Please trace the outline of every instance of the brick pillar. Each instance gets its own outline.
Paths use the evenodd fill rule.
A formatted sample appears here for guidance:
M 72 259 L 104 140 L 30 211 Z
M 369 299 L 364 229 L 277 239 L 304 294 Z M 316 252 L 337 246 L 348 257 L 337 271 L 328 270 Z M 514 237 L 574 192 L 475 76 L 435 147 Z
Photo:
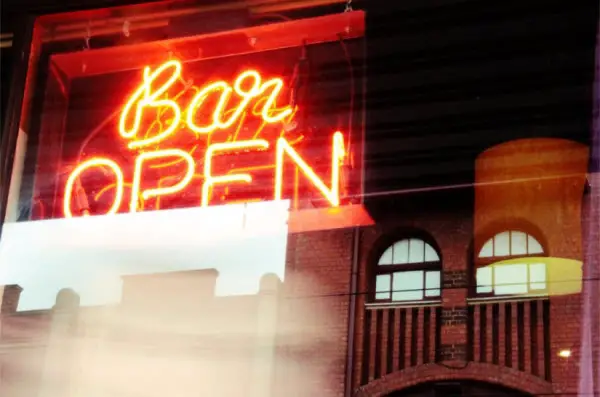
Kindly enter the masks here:
M 4 314 L 15 313 L 17 310 L 22 289 L 19 285 L 14 284 L 10 285 L 0 286 L 1 293 L 0 294 L 0 303 L 1 301 L 0 310 L 0 314 Z
M 277 317 L 278 298 L 281 282 L 277 276 L 272 274 L 267 274 L 261 279 L 258 297 L 256 340 L 254 352 L 254 358 L 252 382 L 249 397 L 269 397 L 273 395 L 276 350 L 276 339 Z
M 79 306 L 79 296 L 73 291 L 69 289 L 63 289 L 57 294 L 56 303 L 52 310 L 52 317 L 42 372 L 39 397 L 68 397 L 70 394 L 70 376 L 72 369 L 72 364 L 73 352 L 75 345 L 75 333 L 77 322 L 77 317 Z
M 286 267 L 286 277 L 280 300 L 278 329 L 277 396 L 302 396 L 339 397 L 344 394 L 345 380 L 345 366 L 347 355 L 348 337 L 348 310 L 353 229 L 339 229 L 289 235 L 288 240 Z
M 579 373 L 578 363 L 581 356 L 581 345 L 580 341 L 581 329 L 581 299 L 580 295 L 571 294 L 563 296 L 550 296 L 550 320 L 551 340 L 550 353 L 552 382 L 554 387 L 554 391 L 558 393 L 565 393 L 565 395 L 576 395 L 577 380 Z M 571 350 L 571 356 L 567 358 L 558 357 L 558 353 L 562 350 Z
M 450 270 L 444 270 L 442 278 L 442 309 L 440 321 L 441 329 L 441 341 L 438 355 L 441 361 L 447 361 L 451 362 L 455 361 L 462 362 L 466 360 L 467 356 L 467 309 L 466 305 L 468 281 L 468 274 L 466 269 L 454 269 Z

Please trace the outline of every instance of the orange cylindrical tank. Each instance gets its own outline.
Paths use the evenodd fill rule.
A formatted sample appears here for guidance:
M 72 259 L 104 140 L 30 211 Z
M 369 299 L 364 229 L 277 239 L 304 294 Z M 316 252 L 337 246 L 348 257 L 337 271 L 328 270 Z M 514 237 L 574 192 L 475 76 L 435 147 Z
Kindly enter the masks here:
M 538 232 L 538 238 L 545 242 L 546 255 L 581 260 L 581 207 L 588 162 L 588 150 L 586 146 L 569 140 L 548 138 L 514 140 L 497 145 L 481 153 L 476 160 L 475 169 L 475 208 L 474 212 L 475 252 L 494 233 L 521 225 L 527 225 Z

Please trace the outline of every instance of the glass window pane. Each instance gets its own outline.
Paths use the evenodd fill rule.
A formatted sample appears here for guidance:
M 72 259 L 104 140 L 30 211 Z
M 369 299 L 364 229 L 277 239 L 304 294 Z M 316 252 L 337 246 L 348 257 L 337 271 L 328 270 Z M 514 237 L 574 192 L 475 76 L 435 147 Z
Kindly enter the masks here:
M 540 243 L 533 237 L 532 236 L 528 236 L 528 253 L 531 254 L 541 254 L 544 252 L 542 247 Z
M 529 274 L 530 290 L 546 290 L 546 265 L 543 263 L 534 263 L 529 265 Z
M 229 18 L 216 29 L 203 6 L 184 4 L 177 11 L 194 18 L 193 25 L 171 16 L 163 3 L 115 9 L 101 9 L 36 18 L 34 49 L 28 62 L 27 95 L 15 95 L 15 108 L 24 110 L 11 129 L 10 142 L 15 151 L 9 164 L 2 154 L 2 188 L 8 188 L 0 245 L 0 285 L 18 283 L 25 291 L 19 302 L 19 310 L 50 309 L 55 303 L 54 294 L 67 287 L 80 293 L 82 305 L 115 305 L 130 292 L 121 294 L 122 276 L 190 271 L 190 280 L 195 280 L 197 271 L 210 269 L 219 273 L 215 294 L 220 296 L 257 294 L 262 275 L 269 272 L 284 280 L 290 212 L 314 207 L 315 199 L 323 209 L 332 205 L 304 176 L 292 177 L 299 164 L 309 164 L 322 179 L 329 172 L 330 156 L 334 162 L 332 174 L 338 169 L 336 142 L 347 147 L 351 141 L 357 155 L 363 152 L 364 108 L 364 70 L 311 85 L 310 100 L 319 106 L 305 106 L 306 112 L 294 113 L 293 72 L 302 51 L 322 54 L 309 59 L 315 71 L 355 59 L 364 49 L 364 17 L 335 14 L 293 19 L 273 25 L 270 20 L 253 23 Z M 287 132 L 285 146 L 298 156 L 286 160 L 285 177 L 273 178 L 274 154 L 283 125 L 294 126 L 302 120 L 318 124 L 327 134 L 303 130 L 301 140 Z M 251 167 L 253 183 L 221 184 L 203 190 L 203 166 L 213 144 L 226 144 L 214 159 L 214 175 L 230 175 L 241 168 Z M 335 132 L 340 123 L 339 109 L 341 100 L 330 94 L 341 87 L 356 87 L 351 131 Z M 144 19 L 142 34 L 133 33 L 128 46 L 123 46 L 121 13 Z M 362 185 L 362 172 L 351 172 L 347 179 L 348 197 L 355 197 Z M 215 134 L 197 133 L 209 124 L 208 115 L 229 120 L 216 126 Z M 205 99 L 198 95 L 218 79 L 222 90 Z M 339 50 L 339 23 L 352 31 L 344 40 L 347 52 Z M 85 28 L 91 26 L 92 48 L 81 52 Z M 240 83 L 245 88 L 256 85 L 246 96 L 233 92 Z M 248 11 L 249 4 L 235 2 L 235 13 Z M 246 39 L 232 41 L 232 36 L 255 38 L 259 44 L 250 46 Z M 361 156 L 356 155 L 356 169 L 363 169 Z M 267 88 L 280 81 L 286 82 L 274 91 Z M 261 139 L 261 145 L 248 141 L 250 136 Z M 42 293 L 38 292 L 39 280 L 45 280 Z M 13 173 L 5 176 L 6 166 L 11 165 Z M 262 143 L 273 150 L 261 151 Z M 80 33 L 69 32 L 75 25 Z M 235 150 L 230 143 L 242 144 Z
M 510 236 L 508 231 L 506 231 L 496 235 L 494 238 L 494 256 L 506 256 L 510 255 L 509 236 Z
M 381 265 L 388 265 L 393 263 L 393 247 L 389 247 L 382 255 L 379 260 L 378 264 Z
M 426 243 L 425 252 L 425 261 L 428 262 L 439 261 L 439 257 L 437 253 L 434 248 L 430 245 Z
M 528 266 L 525 264 L 513 264 L 509 265 L 494 266 L 494 290 L 496 294 L 519 294 L 528 292 L 527 286 L 528 280 Z
M 525 233 L 517 231 L 511 231 L 511 255 L 523 255 L 527 254 L 527 236 Z
M 423 241 L 418 239 L 409 239 L 409 263 L 420 263 L 424 262 L 425 250 L 425 245 Z
M 376 278 L 376 290 L 375 299 L 390 299 L 390 289 L 391 275 L 378 275 Z
M 423 271 L 406 271 L 404 272 L 400 272 L 394 273 L 392 285 L 392 300 L 396 301 L 419 300 L 423 300 Z
M 393 264 L 403 264 L 408 263 L 409 247 L 409 240 L 403 240 L 394 244 L 393 249 Z
M 484 245 L 481 249 L 479 255 L 479 257 L 483 258 L 486 257 L 492 257 L 493 255 L 493 239 L 489 239 Z
M 476 279 L 477 285 L 476 289 L 477 293 L 491 293 L 493 289 L 492 288 L 492 267 L 485 267 L 477 269 L 476 274 Z
M 440 296 L 440 271 L 431 271 L 426 273 L 426 278 L 425 282 L 426 284 L 425 297 L 433 297 Z

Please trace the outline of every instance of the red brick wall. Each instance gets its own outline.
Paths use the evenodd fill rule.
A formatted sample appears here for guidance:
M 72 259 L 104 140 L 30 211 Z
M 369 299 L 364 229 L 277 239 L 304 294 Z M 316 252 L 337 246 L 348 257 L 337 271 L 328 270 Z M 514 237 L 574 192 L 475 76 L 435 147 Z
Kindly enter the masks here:
M 277 369 L 277 390 L 293 396 L 315 395 L 342 396 L 344 391 L 350 282 L 352 257 L 352 230 L 333 230 L 289 236 L 286 276 L 280 318 L 281 349 Z M 396 217 L 389 217 L 375 226 L 361 229 L 359 249 L 359 271 L 353 371 L 353 388 L 360 386 L 365 315 L 370 267 L 376 258 L 373 252 L 384 238 L 403 229 L 417 229 L 429 234 L 441 250 L 446 288 L 442 292 L 442 311 L 441 346 L 449 351 L 463 353 L 467 342 L 466 312 L 473 239 L 473 217 L 466 207 L 464 211 L 430 212 L 397 212 Z M 578 380 L 579 345 L 581 332 L 578 320 L 581 314 L 580 294 L 552 297 L 550 309 L 551 333 L 551 347 L 550 351 L 552 383 L 543 381 L 544 357 L 538 356 L 540 377 L 503 366 L 505 340 L 500 332 L 500 365 L 473 362 L 462 370 L 435 364 L 425 364 L 386 376 L 365 386 L 365 395 L 382 395 L 410 384 L 442 379 L 444 374 L 457 378 L 463 377 L 482 380 L 532 392 L 572 393 L 576 391 Z M 565 243 L 552 247 L 553 252 L 570 252 L 571 257 L 579 257 L 580 249 L 572 246 L 567 248 Z M 556 354 L 563 349 L 571 349 L 573 355 L 567 361 Z M 525 346 L 525 368 L 531 368 L 530 346 Z M 445 361 L 447 365 L 464 367 L 464 359 Z M 552 218 L 555 212 L 550 205 L 545 216 Z M 526 306 L 524 321 L 529 322 L 529 306 Z M 398 381 L 410 373 L 411 382 Z M 511 353 L 515 358 L 518 353 L 515 344 Z M 527 326 L 525 336 L 530 335 Z
M 418 219 L 404 219 L 390 222 L 363 230 L 361 237 L 361 266 L 359 287 L 361 291 L 366 291 L 369 274 L 369 251 L 380 237 L 402 227 L 413 227 L 427 232 L 433 236 L 438 244 L 443 256 L 444 271 L 460 272 L 468 270 L 470 250 L 472 223 L 468 216 L 457 214 L 442 216 L 438 214 Z M 552 384 L 553 391 L 559 393 L 573 393 L 577 388 L 580 332 L 579 321 L 581 310 L 579 293 L 560 297 L 552 297 L 551 312 L 551 367 L 553 379 Z M 508 371 L 506 381 L 498 377 L 498 371 L 505 370 L 490 364 L 481 365 L 474 363 L 477 370 L 465 368 L 461 375 L 459 370 L 452 372 L 455 378 L 464 377 L 502 383 L 526 391 L 548 390 L 548 386 L 538 377 L 532 385 L 532 375 L 514 370 Z M 449 288 L 442 291 L 442 308 L 449 313 L 460 312 L 467 304 L 467 288 Z M 442 325 L 441 346 L 454 344 L 458 345 L 466 343 L 467 325 L 460 321 Z M 362 346 L 360 342 L 364 333 L 363 324 L 365 311 L 361 309 L 365 302 L 365 295 L 360 295 L 356 335 L 356 360 L 354 374 L 354 383 L 357 387 L 360 381 Z M 385 377 L 386 381 L 376 381 L 376 386 L 367 386 L 364 390 L 371 390 L 368 395 L 381 395 L 410 384 L 399 380 L 401 375 L 393 375 Z M 443 379 L 446 368 L 441 366 L 434 366 L 427 364 L 428 369 L 411 373 L 412 383 Z M 557 353 L 563 349 L 571 349 L 574 355 L 568 360 L 558 357 Z M 525 368 L 531 368 L 530 347 L 525 345 Z M 529 320 L 529 311 L 525 309 L 525 325 Z M 504 347 L 503 335 L 500 334 L 500 345 Z M 542 360 L 539 365 L 541 374 L 544 370 Z M 512 353 L 514 358 L 517 354 L 515 346 Z M 390 377 L 399 379 L 389 382 Z M 553 216 L 550 209 L 547 217 Z M 446 364 L 464 364 L 450 362 Z M 380 388 L 391 388 L 387 391 Z M 524 334 L 528 337 L 528 329 Z
M 472 225 L 469 214 L 452 214 L 430 213 L 426 216 L 422 214 L 403 214 L 395 218 L 391 217 L 375 226 L 363 229 L 361 234 L 360 251 L 360 266 L 359 289 L 362 293 L 358 296 L 355 358 L 354 373 L 354 385 L 359 386 L 362 368 L 361 359 L 364 353 L 362 343 L 364 331 L 365 312 L 363 308 L 368 298 L 365 293 L 368 289 L 372 266 L 377 259 L 373 254 L 372 250 L 385 236 L 403 230 L 420 230 L 430 235 L 435 241 L 440 249 L 445 270 L 465 270 L 467 266 L 467 255 L 470 246 Z M 466 290 L 453 289 L 442 291 L 445 309 L 465 305 Z M 458 326 L 460 335 L 465 336 L 464 327 Z M 455 330 L 447 329 L 447 340 Z M 422 356 L 421 345 L 419 344 L 418 355 Z M 442 337 L 442 345 L 444 342 L 444 337 Z
M 583 145 L 566 140 L 554 139 L 520 139 L 500 144 L 480 154 L 476 163 L 476 182 L 493 184 L 476 187 L 475 218 L 475 248 L 491 237 L 486 231 L 499 232 L 493 227 L 514 227 L 514 222 L 524 221 L 537 231 L 534 235 L 544 243 L 548 256 L 582 260 L 582 201 L 588 156 L 588 149 Z M 580 316 L 581 310 L 579 293 L 561 296 L 550 296 L 551 345 L 550 349 L 552 376 L 555 392 L 576 393 L 578 373 L 577 366 L 580 356 Z M 571 350 L 572 355 L 568 360 L 559 358 L 556 354 L 563 349 Z M 529 355 L 525 354 L 527 368 L 530 363 Z M 520 183 L 493 183 L 520 180 Z M 529 314 L 525 310 L 525 322 L 529 321 Z M 530 346 L 526 345 L 525 352 L 529 353 Z
M 286 276 L 279 307 L 279 350 L 276 365 L 275 395 L 340 397 L 344 395 L 345 376 L 348 340 L 347 336 L 353 244 L 353 229 L 342 229 L 290 235 L 288 240 Z M 581 332 L 579 324 L 581 309 L 580 294 L 552 298 L 551 313 L 551 365 L 553 380 L 550 386 L 541 379 L 516 370 L 488 364 L 472 363 L 464 369 L 454 369 L 434 364 L 413 367 L 370 383 L 364 387 L 364 394 L 370 396 L 380 395 L 421 382 L 449 378 L 467 378 L 495 382 L 533 392 L 573 393 L 577 390 Z M 444 315 L 459 320 L 466 305 L 467 290 L 464 286 L 464 273 L 469 268 L 473 225 L 470 213 L 450 212 L 401 214 L 389 218 L 375 226 L 362 229 L 360 233 L 359 258 L 359 273 L 353 375 L 353 386 L 358 387 L 360 382 L 364 312 L 370 267 L 374 258 L 372 252 L 383 237 L 405 228 L 414 228 L 430 234 L 439 247 L 449 288 L 442 290 L 442 304 Z M 461 321 L 449 321 L 442 326 L 441 345 L 461 345 L 466 343 L 467 325 Z M 592 222 L 591 235 L 599 235 L 597 213 L 587 213 L 589 206 L 584 206 L 586 217 L 583 222 Z M 573 354 L 568 360 L 557 356 L 558 350 L 571 349 Z M 588 256 L 600 256 L 598 252 L 587 252 Z M 461 360 L 445 364 L 462 365 Z M 597 189 L 587 199 L 598 196 Z M 505 344 L 501 336 L 500 345 Z
M 352 228 L 290 235 L 288 241 L 286 272 L 280 307 L 279 326 L 279 350 L 276 374 L 276 395 L 342 397 L 344 392 L 345 366 L 348 340 L 347 333 L 353 233 Z

